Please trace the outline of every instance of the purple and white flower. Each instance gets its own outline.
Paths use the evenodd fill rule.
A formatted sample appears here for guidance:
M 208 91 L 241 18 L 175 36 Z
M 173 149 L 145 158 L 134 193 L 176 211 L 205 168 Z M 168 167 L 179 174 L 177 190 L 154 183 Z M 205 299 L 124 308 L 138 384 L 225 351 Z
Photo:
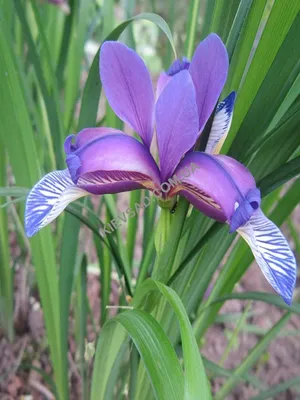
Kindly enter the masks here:
M 212 113 L 226 81 L 228 69 L 228 56 L 225 46 L 217 35 L 212 34 L 199 44 L 191 61 L 184 59 L 175 61 L 167 72 L 160 74 L 155 94 L 152 85 L 150 75 L 142 59 L 132 50 L 119 42 L 104 42 L 100 54 L 100 77 L 109 103 L 117 116 L 139 134 L 142 142 L 114 128 L 88 128 L 66 138 L 65 146 L 67 169 L 50 173 L 34 186 L 27 198 L 25 222 L 27 236 L 31 236 L 58 216 L 69 203 L 85 195 L 115 193 L 144 188 L 154 192 L 165 181 L 180 175 L 184 168 L 192 163 L 199 168 L 164 195 L 167 202 L 173 196 L 181 195 L 207 216 L 230 225 L 230 232 L 236 231 L 247 241 L 263 273 L 269 282 L 287 303 L 291 303 L 296 277 L 296 262 L 290 247 L 278 228 L 265 217 L 260 207 L 261 196 L 254 179 L 248 169 L 232 158 L 218 154 L 229 130 L 232 118 L 235 96 L 234 91 L 217 106 L 205 152 L 192 151 L 208 119 Z M 155 162 L 150 150 L 155 130 L 160 164 Z

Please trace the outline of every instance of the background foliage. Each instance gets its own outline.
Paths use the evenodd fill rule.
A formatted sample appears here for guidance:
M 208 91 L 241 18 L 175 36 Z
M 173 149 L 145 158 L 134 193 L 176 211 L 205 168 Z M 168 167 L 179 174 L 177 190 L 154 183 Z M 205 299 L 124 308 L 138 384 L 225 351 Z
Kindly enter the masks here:
M 253 374 L 253 368 L 276 335 L 282 331 L 293 313 L 299 314 L 298 293 L 292 307 L 288 307 L 277 295 L 255 292 L 235 293 L 235 288 L 254 259 L 250 250 L 242 240 L 228 234 L 228 228 L 210 220 L 180 201 L 172 220 L 172 233 L 161 255 L 156 257 L 154 234 L 159 211 L 155 202 L 138 218 L 130 219 L 125 227 L 104 239 L 99 234 L 100 225 L 117 215 L 124 201 L 131 205 L 141 201 L 146 194 L 136 191 L 127 196 L 106 195 L 98 202 L 90 199 L 72 204 L 59 220 L 28 241 L 23 228 L 24 200 L 29 188 L 45 173 L 64 166 L 63 141 L 68 134 L 89 126 L 122 126 L 102 97 L 98 66 L 99 47 L 104 40 L 122 40 L 143 56 L 155 79 L 162 68 L 167 68 L 173 60 L 175 47 L 178 55 L 191 57 L 198 42 L 210 32 L 217 32 L 226 44 L 230 58 L 229 77 L 221 98 L 234 89 L 238 93 L 232 127 L 222 150 L 248 166 L 262 191 L 264 212 L 279 226 L 287 221 L 294 248 L 299 250 L 298 234 L 290 216 L 299 201 L 300 143 L 300 65 L 299 61 L 300 3 L 286 0 L 198 0 L 182 2 L 89 0 L 70 0 L 68 14 L 52 4 L 35 0 L 0 0 L 0 119 L 0 310 L 2 330 L 14 342 L 14 296 L 13 284 L 16 263 L 29 272 L 28 285 L 31 293 L 38 289 L 47 331 L 45 340 L 51 354 L 52 374 L 43 378 L 58 399 L 67 400 L 71 395 L 68 354 L 69 316 L 71 307 L 76 324 L 74 335 L 78 353 L 77 364 L 81 378 L 82 399 L 211 399 L 210 382 L 217 376 L 224 376 L 223 385 L 214 395 L 217 400 L 225 399 L 239 382 L 258 388 L 258 399 L 273 398 L 290 387 L 299 385 L 299 379 L 293 379 L 270 389 L 264 387 Z M 223 364 L 251 312 L 251 300 L 266 302 L 287 311 L 272 328 L 264 332 L 254 347 L 234 370 L 224 369 Z M 199 355 L 207 329 L 218 321 L 220 307 L 232 298 L 248 302 L 244 312 L 236 321 L 232 337 L 219 365 Z M 87 275 L 95 252 L 101 287 L 100 295 L 101 315 L 99 324 L 94 324 L 95 334 L 99 335 L 92 369 L 93 344 L 87 344 L 87 321 L 93 318 L 86 293 Z M 116 317 L 111 318 L 108 307 L 116 271 L 121 289 Z M 10 249 L 10 236 L 13 232 L 21 252 L 18 261 Z M 86 232 L 92 233 L 93 250 L 84 245 Z

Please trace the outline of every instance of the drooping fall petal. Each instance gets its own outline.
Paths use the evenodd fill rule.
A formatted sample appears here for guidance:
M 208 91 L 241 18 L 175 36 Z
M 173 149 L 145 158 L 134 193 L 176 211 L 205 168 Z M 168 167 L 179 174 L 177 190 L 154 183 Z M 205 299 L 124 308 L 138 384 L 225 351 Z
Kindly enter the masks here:
M 86 128 L 82 130 L 76 135 L 72 134 L 68 136 L 65 140 L 64 147 L 65 153 L 68 154 L 76 150 L 94 140 L 103 136 L 111 134 L 126 134 L 118 129 L 107 127 L 99 127 L 97 128 Z
M 55 219 L 66 207 L 69 203 L 88 194 L 84 189 L 76 187 L 71 178 L 68 169 L 60 171 L 54 171 L 48 174 L 39 181 L 31 190 L 26 200 L 25 219 L 25 230 L 28 237 L 32 236 Z
M 250 247 L 256 260 L 264 275 L 273 288 L 280 294 L 285 302 L 290 305 L 292 301 L 293 292 L 296 280 L 296 271 L 297 267 L 295 258 L 286 240 L 276 225 L 267 218 L 259 208 L 253 214 L 247 223 L 238 229 L 238 233 L 244 238 Z
M 181 194 L 187 198 L 193 205 L 206 215 L 215 219 L 221 222 L 229 222 L 238 220 L 238 224 L 237 228 L 248 220 L 254 211 L 259 206 L 260 198 L 259 192 L 256 188 L 255 180 L 247 169 L 241 164 L 227 156 L 214 156 L 204 153 L 198 152 L 194 152 L 186 155 L 175 170 L 174 175 L 179 177 L 184 176 L 184 171 L 190 169 L 191 173 L 183 179 L 181 184 L 176 187 L 170 192 L 170 196 L 176 194 Z M 248 212 L 239 212 L 246 208 Z M 235 217 L 238 213 L 238 218 Z
M 108 101 L 117 116 L 134 129 L 141 137 L 145 145 L 149 148 L 152 140 L 153 132 L 154 97 L 151 79 L 148 71 L 142 59 L 132 50 L 126 46 L 120 43 L 107 41 L 102 45 L 100 53 L 100 75 L 103 87 Z
M 170 176 L 183 156 L 194 144 L 197 138 L 198 130 L 198 117 L 194 86 L 192 80 L 188 71 L 184 70 L 174 76 L 162 92 L 156 103 L 156 128 L 162 180 L 164 180 Z
M 195 86 L 199 118 L 199 132 L 202 131 L 209 117 L 213 111 L 225 83 L 227 77 L 229 61 L 226 49 L 221 39 L 215 34 L 209 34 L 198 46 L 191 61 L 189 71 L 192 77 Z
M 27 198 L 25 216 L 25 225 L 27 237 L 33 235 L 56 218 L 65 208 L 69 203 L 83 196 L 90 194 L 101 194 L 114 193 L 133 190 L 145 187 L 153 190 L 160 185 L 159 170 L 148 149 L 135 139 L 122 133 L 112 133 L 108 130 L 92 130 L 81 131 L 81 135 L 76 137 L 73 145 L 68 137 L 65 144 L 67 151 L 67 162 L 69 170 L 55 171 L 48 174 L 37 183 L 30 192 Z
M 113 193 L 130 190 L 140 187 L 154 188 L 160 184 L 159 170 L 153 158 L 147 148 L 142 144 L 132 137 L 124 134 L 109 134 L 94 140 L 67 155 L 66 161 L 72 178 L 74 183 L 88 191 L 95 194 Z

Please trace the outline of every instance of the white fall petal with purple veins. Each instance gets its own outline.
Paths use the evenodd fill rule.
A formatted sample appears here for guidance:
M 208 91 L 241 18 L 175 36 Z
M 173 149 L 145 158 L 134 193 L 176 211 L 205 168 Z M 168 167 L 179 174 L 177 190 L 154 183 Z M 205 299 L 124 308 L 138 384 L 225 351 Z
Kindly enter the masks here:
M 55 219 L 67 206 L 70 203 L 81 197 L 90 194 L 81 188 L 76 187 L 71 179 L 68 169 L 60 171 L 54 171 L 48 174 L 39 181 L 31 190 L 27 198 L 25 216 L 25 229 L 28 237 L 32 236 Z
M 240 235 L 244 238 L 250 247 L 257 262 L 267 280 L 272 286 L 282 297 L 286 303 L 290 305 L 292 301 L 293 292 L 296 280 L 296 271 L 297 267 L 295 258 L 286 240 L 277 226 L 267 218 L 260 209 L 254 212 L 252 216 L 246 224 L 237 230 Z

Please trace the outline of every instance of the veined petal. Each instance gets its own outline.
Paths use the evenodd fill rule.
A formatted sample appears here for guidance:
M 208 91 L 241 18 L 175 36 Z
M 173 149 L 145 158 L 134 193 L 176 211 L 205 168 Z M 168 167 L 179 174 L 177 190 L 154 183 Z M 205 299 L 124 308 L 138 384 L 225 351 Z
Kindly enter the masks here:
M 259 204 L 260 197 L 254 179 L 248 170 L 241 164 L 227 156 L 213 156 L 206 153 L 196 152 L 187 154 L 177 167 L 172 178 L 174 181 L 176 176 L 182 182 L 174 187 L 169 193 L 169 197 L 179 193 L 184 196 L 197 208 L 206 215 L 221 222 L 231 222 L 232 219 L 237 222 L 236 228 L 245 223 L 250 217 Z M 238 212 L 238 218 L 235 217 Z
M 280 294 L 285 302 L 290 305 L 292 301 L 293 292 L 296 280 L 296 271 L 297 267 L 295 258 L 286 240 L 276 225 L 267 218 L 259 208 L 252 216 L 246 224 L 238 229 L 238 233 L 244 238 L 250 247 L 255 258 L 264 275 L 273 288 Z
M 226 49 L 220 38 L 215 34 L 211 34 L 199 44 L 193 56 L 189 70 L 195 86 L 196 92 L 198 110 L 199 120 L 199 131 L 201 132 L 213 110 L 221 93 L 227 77 L 229 61 Z
M 68 154 L 96 139 L 110 134 L 126 134 L 118 129 L 107 127 L 100 127 L 98 128 L 86 128 L 80 131 L 77 135 L 71 134 L 65 139 L 64 146 L 65 153 Z
M 233 90 L 221 103 L 218 104 L 212 125 L 205 151 L 210 154 L 218 154 L 220 151 L 225 140 L 227 136 L 231 125 L 233 114 L 234 104 L 236 95 Z
M 100 76 L 107 99 L 116 114 L 120 118 L 134 129 L 141 137 L 146 146 L 149 148 L 152 140 L 153 132 L 154 97 L 150 75 L 142 59 L 132 50 L 120 43 L 107 41 L 102 45 L 100 53 Z
M 188 71 L 184 70 L 174 76 L 165 88 L 158 99 L 156 105 L 156 124 L 157 140 L 159 153 L 161 174 L 163 180 L 169 177 L 176 167 L 182 157 L 194 144 L 196 140 L 198 132 L 198 117 L 194 86 L 192 80 Z
M 143 186 L 152 189 L 160 185 L 160 177 L 158 168 L 148 149 L 142 144 L 132 137 L 122 134 L 109 134 L 94 140 L 81 147 L 67 156 L 66 161 L 72 178 L 74 183 L 92 193 L 98 194 L 107 193 L 113 193 L 126 190 L 131 190 L 135 188 Z M 109 185 L 104 189 L 103 184 Z
M 55 171 L 48 174 L 39 181 L 32 189 L 27 197 L 25 213 L 25 230 L 28 237 L 32 236 L 45 226 L 55 219 L 66 207 L 71 202 L 88 194 L 89 193 L 81 188 L 76 187 L 72 181 L 68 170 L 64 170 L 60 171 Z

